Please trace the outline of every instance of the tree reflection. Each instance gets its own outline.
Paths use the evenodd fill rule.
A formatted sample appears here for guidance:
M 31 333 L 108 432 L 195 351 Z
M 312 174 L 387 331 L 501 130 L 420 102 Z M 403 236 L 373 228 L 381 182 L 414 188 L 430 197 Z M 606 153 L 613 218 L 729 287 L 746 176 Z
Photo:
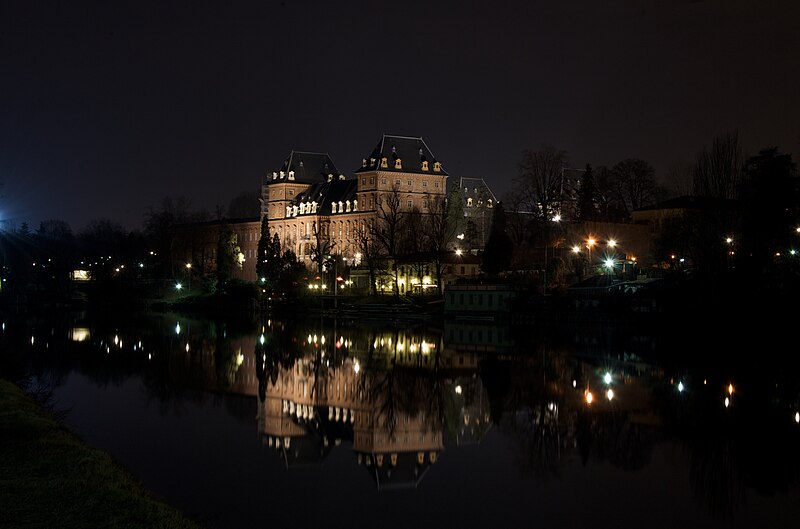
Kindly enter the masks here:
M 355 460 L 379 486 L 416 486 L 441 454 L 467 444 L 479 445 L 488 433 L 499 433 L 512 444 L 516 470 L 542 480 L 558 479 L 569 465 L 605 464 L 632 473 L 649 467 L 655 447 L 680 446 L 691 492 L 715 517 L 731 520 L 751 493 L 767 496 L 787 493 L 797 486 L 800 469 L 800 430 L 793 418 L 800 406 L 800 385 L 778 366 L 748 366 L 738 374 L 718 375 L 712 385 L 713 363 L 707 359 L 693 368 L 709 376 L 708 386 L 687 376 L 672 379 L 664 370 L 678 371 L 679 360 L 651 365 L 608 344 L 600 351 L 581 348 L 581 357 L 569 346 L 532 339 L 523 346 L 487 338 L 490 331 L 452 327 L 453 341 L 445 343 L 441 330 L 424 327 L 385 327 L 332 320 L 263 321 L 241 325 L 163 314 L 144 319 L 53 315 L 7 320 L 0 339 L 3 372 L 21 374 L 43 382 L 43 392 L 51 394 L 72 372 L 79 372 L 101 388 L 140 378 L 147 404 L 156 404 L 162 414 L 184 414 L 190 405 L 218 401 L 232 416 L 252 422 L 255 404 L 259 437 L 290 466 L 320 464 L 336 446 L 350 446 Z M 724 392 L 732 378 L 737 389 L 732 396 Z M 721 403 L 724 396 L 733 397 L 728 408 Z M 589 404 L 585 397 L 590 390 L 596 398 Z M 613 400 L 606 397 L 607 388 L 614 388 Z M 613 371 L 612 381 L 605 382 L 605 372 Z

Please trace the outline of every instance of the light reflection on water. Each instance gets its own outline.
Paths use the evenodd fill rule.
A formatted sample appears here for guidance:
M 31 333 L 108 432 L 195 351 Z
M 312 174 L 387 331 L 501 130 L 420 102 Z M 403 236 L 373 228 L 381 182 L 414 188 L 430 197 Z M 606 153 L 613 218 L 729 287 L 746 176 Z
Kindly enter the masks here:
M 731 526 L 766 517 L 787 526 L 800 512 L 790 500 L 798 500 L 798 390 L 782 380 L 769 392 L 762 380 L 731 380 L 725 370 L 697 372 L 626 350 L 618 351 L 576 346 L 597 341 L 585 336 L 565 342 L 529 341 L 516 330 L 505 326 L 447 321 L 403 328 L 371 326 L 336 320 L 217 322 L 170 315 L 117 320 L 70 318 L 3 322 L 3 355 L 18 354 L 15 366 L 56 382 L 55 396 L 73 404 L 67 422 L 92 443 L 122 459 L 164 498 L 222 528 L 263 519 L 265 511 L 252 491 L 266 489 L 286 510 L 286 522 L 294 511 L 335 525 L 368 526 L 386 510 L 394 514 L 383 525 L 405 527 L 418 515 L 477 527 L 501 518 L 508 523 L 529 520 L 531 495 L 542 494 L 563 510 L 554 518 L 588 524 L 596 515 L 574 505 L 595 505 L 598 512 L 618 506 L 623 493 L 640 500 L 625 506 L 629 516 L 616 519 L 616 526 L 636 526 L 650 519 L 650 510 L 665 511 L 663 522 Z M 139 451 L 103 404 L 116 401 L 135 420 L 136 436 L 148 440 Z M 235 508 L 218 500 L 232 486 L 254 501 Z M 181 476 L 207 475 L 203 490 L 176 477 L 172 461 L 182 461 Z M 183 437 L 185 451 L 154 450 L 162 438 Z M 337 498 L 343 508 L 312 514 L 314 502 L 330 502 Z M 328 500 L 306 497 L 322 483 L 329 484 Z M 380 501 L 367 503 L 357 498 L 371 489 Z M 240 457 L 232 470 L 229 454 L 235 448 Z M 465 508 L 484 514 L 462 515 Z M 234 442 L 226 433 L 239 432 Z

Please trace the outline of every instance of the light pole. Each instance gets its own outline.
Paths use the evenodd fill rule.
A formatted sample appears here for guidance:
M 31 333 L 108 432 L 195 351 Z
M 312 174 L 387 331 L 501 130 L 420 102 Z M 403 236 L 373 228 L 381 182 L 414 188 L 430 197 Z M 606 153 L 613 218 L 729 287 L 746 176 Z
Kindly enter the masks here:
M 192 264 L 190 263 L 186 263 L 187 275 L 187 288 L 190 292 L 191 288 L 191 272 Z

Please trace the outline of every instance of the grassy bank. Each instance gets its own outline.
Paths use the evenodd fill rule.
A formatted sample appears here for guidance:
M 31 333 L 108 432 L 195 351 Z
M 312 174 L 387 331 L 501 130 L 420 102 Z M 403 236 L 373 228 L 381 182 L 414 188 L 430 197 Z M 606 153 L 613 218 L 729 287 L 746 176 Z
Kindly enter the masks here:
M 105 453 L 87 446 L 11 382 L 0 379 L 0 506 L 0 527 L 29 528 L 80 528 L 87 527 L 128 528 L 185 528 L 200 529 L 200 525 L 189 520 L 175 509 L 157 500 L 137 479 Z

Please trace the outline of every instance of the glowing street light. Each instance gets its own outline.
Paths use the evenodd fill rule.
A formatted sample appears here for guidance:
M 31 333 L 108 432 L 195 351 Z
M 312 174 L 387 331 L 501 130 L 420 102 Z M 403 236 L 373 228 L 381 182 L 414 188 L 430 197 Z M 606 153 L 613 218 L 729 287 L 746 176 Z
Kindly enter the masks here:
M 604 381 L 606 385 L 611 384 L 611 383 L 613 379 L 612 375 L 610 372 L 606 372 L 604 376 Z

